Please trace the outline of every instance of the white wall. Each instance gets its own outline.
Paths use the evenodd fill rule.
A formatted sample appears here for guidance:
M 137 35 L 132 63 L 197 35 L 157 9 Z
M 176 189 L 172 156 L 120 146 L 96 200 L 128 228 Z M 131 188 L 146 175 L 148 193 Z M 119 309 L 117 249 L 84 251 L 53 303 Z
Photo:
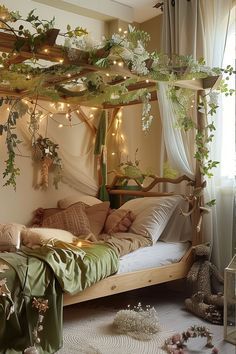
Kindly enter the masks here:
M 105 22 L 98 20 L 82 16 L 68 12 L 49 6 L 37 3 L 31 0 L 22 0 L 18 1 L 14 0 L 1 0 L 1 4 L 6 6 L 9 10 L 14 11 L 19 11 L 22 16 L 26 16 L 31 10 L 35 9 L 35 13 L 42 19 L 47 20 L 51 20 L 55 15 L 55 27 L 59 29 L 62 32 L 66 32 L 66 28 L 67 24 L 70 24 L 72 28 L 78 26 L 85 27 L 89 33 L 91 33 L 94 39 L 100 40 L 105 31 L 106 26 Z M 59 37 L 60 41 L 63 41 L 63 37 Z
M 124 107 L 122 114 L 122 121 L 120 129 L 120 133 L 124 135 L 125 141 L 120 146 L 120 152 L 124 151 L 121 157 L 123 161 L 126 161 L 127 154 L 130 161 L 134 161 L 135 150 L 138 148 L 138 153 L 137 157 L 141 164 L 139 165 L 143 172 L 152 171 L 153 174 L 160 175 L 160 163 L 161 139 L 162 131 L 160 115 L 158 107 L 158 101 L 151 102 L 152 108 L 151 113 L 154 117 L 149 133 L 144 133 L 141 128 L 142 104 Z M 139 25 L 139 28 L 149 33 L 151 37 L 151 39 L 147 47 L 147 51 L 152 52 L 155 50 L 160 53 L 162 19 L 162 14 Z M 108 151 L 108 163 L 109 161 L 108 170 L 112 170 L 116 168 L 120 161 L 119 160 L 120 153 L 118 152 L 119 146 L 115 146 L 114 141 L 115 137 L 110 136 L 108 140 L 112 147 L 112 151 L 116 154 L 111 156 L 111 151 Z M 119 25 L 125 30 L 125 24 L 121 24 L 113 21 L 114 27 Z M 109 182 L 113 178 L 109 176 Z
M 16 192 L 10 187 L 3 187 L 4 181 L 2 178 L 2 174 L 5 168 L 4 162 L 7 157 L 5 145 L 5 138 L 0 137 L 0 223 L 11 222 L 26 223 L 30 220 L 33 210 L 39 207 L 50 207 L 55 206 L 57 201 L 65 196 L 77 193 L 75 190 L 64 184 L 60 184 L 59 189 L 55 190 L 51 183 L 47 191 L 36 190 L 32 187 L 35 170 L 33 168 L 31 158 L 17 157 L 17 165 L 21 169 L 21 173 L 17 180 L 17 187 Z M 13 0 L 1 0 L 1 3 L 11 10 L 18 10 L 23 16 L 27 15 L 30 10 L 36 8 L 36 13 L 43 19 L 51 19 L 54 15 L 56 18 L 56 23 L 55 27 L 59 28 L 64 31 L 68 22 L 72 27 L 81 26 L 86 28 L 96 40 L 100 40 L 105 31 L 106 26 L 104 22 L 97 20 L 80 16 L 47 6 L 39 4 L 29 0 L 23 0 L 19 1 Z M 79 150 L 81 146 L 85 146 L 83 139 L 85 126 L 81 125 L 76 128 L 72 128 L 72 130 L 58 130 L 58 135 L 59 143 L 61 142 L 69 147 Z M 28 146 L 21 146 L 21 153 L 30 156 L 30 151 Z M 7 114 L 0 111 L 0 123 L 4 122 Z M 51 129 L 57 129 L 57 127 L 51 123 Z
M 47 191 L 36 190 L 32 187 L 35 170 L 33 168 L 31 159 L 18 157 L 17 164 L 21 170 L 21 174 L 17 179 L 17 188 L 16 192 L 10 187 L 1 187 L 4 183 L 2 176 L 5 167 L 4 162 L 7 156 L 3 137 L 0 137 L 0 222 L 12 222 L 27 223 L 30 219 L 33 210 L 38 207 L 51 207 L 56 205 L 57 200 L 62 198 L 68 195 L 77 193 L 75 190 L 64 184 L 60 185 L 59 190 L 55 190 L 51 184 Z M 160 140 L 161 134 L 159 112 L 155 101 L 152 111 L 154 118 L 153 124 L 150 132 L 146 136 L 141 130 L 141 109 L 140 105 L 126 108 L 123 111 L 123 116 L 122 131 L 125 137 L 126 154 L 133 159 L 136 148 L 139 148 L 138 157 L 141 160 L 140 165 L 144 170 L 151 169 L 153 173 L 159 174 L 159 162 Z M 40 4 L 30 0 L 1 0 L 1 3 L 11 10 L 19 10 L 22 15 L 27 15 L 30 10 L 36 8 L 36 12 L 41 18 L 50 20 L 54 15 L 56 18 L 56 26 L 65 32 L 68 22 L 72 27 L 77 26 L 86 27 L 93 38 L 99 41 L 104 33 L 106 33 L 107 27 L 105 23 L 101 21 L 76 15 L 70 12 L 66 13 L 65 11 Z M 62 130 L 57 132 L 58 143 L 79 151 L 84 145 L 84 127 L 80 126 L 72 131 L 66 130 Z M 153 40 L 151 44 L 152 48 L 158 47 L 160 33 L 156 33 L 156 20 L 152 20 L 151 26 L 147 25 Z M 21 148 L 23 154 L 30 155 L 29 147 Z M 0 124 L 6 118 L 0 111 Z M 57 129 L 53 124 L 50 129 Z

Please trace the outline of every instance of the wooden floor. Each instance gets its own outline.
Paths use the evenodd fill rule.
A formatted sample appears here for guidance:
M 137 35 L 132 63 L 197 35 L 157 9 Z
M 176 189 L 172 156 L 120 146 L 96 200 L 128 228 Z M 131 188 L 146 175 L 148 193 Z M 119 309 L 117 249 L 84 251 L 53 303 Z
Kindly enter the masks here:
M 208 327 L 213 334 L 213 343 L 219 350 L 219 354 L 236 354 L 236 347 L 223 340 L 223 326 L 213 325 L 198 318 L 187 312 L 184 308 L 184 299 L 187 298 L 185 284 L 182 283 L 171 286 L 164 284 L 157 285 L 146 288 L 115 295 L 70 306 L 64 308 L 64 326 L 70 327 L 70 324 L 75 321 L 76 317 L 80 310 L 84 313 L 84 309 L 104 309 L 113 313 L 121 309 L 126 309 L 128 305 L 137 306 L 138 302 L 141 302 L 143 306 L 148 305 L 154 306 L 159 315 L 160 321 L 166 328 L 179 332 L 184 331 L 192 325 L 203 325 Z M 196 349 L 197 344 L 192 345 L 189 341 L 190 354 L 196 354 L 201 353 L 210 354 L 211 350 L 207 349 L 201 350 Z

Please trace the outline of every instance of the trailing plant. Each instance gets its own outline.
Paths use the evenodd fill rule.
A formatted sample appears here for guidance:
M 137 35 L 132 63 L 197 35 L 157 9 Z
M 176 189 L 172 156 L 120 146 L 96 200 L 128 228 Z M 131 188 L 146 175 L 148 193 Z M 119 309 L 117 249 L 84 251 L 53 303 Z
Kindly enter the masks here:
M 14 50 L 18 52 L 27 44 L 32 52 L 36 51 L 38 46 L 42 45 L 47 37 L 49 30 L 54 29 L 55 21 L 55 16 L 50 21 L 46 20 L 40 20 L 39 16 L 35 15 L 35 9 L 31 10 L 28 14 L 26 18 L 23 18 L 19 12 L 20 11 L 15 11 L 9 12 L 4 6 L 0 8 L 0 21 L 3 25 L 1 27 L 5 29 L 10 31 L 14 35 L 16 39 L 14 45 Z M 61 34 L 62 36 L 70 38 L 78 37 L 88 33 L 86 30 L 79 26 L 74 29 L 73 30 L 69 24 L 67 27 L 67 32 Z M 15 23 L 20 21 L 20 24 L 17 29 L 9 25 L 8 22 L 13 22 Z M 31 30 L 25 27 L 24 23 L 31 25 Z
M 0 106 L 5 104 L 10 106 L 7 120 L 4 124 L 0 124 L 0 135 L 6 134 L 6 144 L 7 148 L 8 156 L 7 160 L 5 161 L 6 167 L 3 173 L 3 178 L 7 178 L 4 186 L 13 186 L 14 189 L 16 189 L 16 178 L 20 173 L 20 169 L 16 165 L 16 155 L 17 155 L 16 151 L 18 150 L 18 145 L 22 143 L 18 138 L 16 132 L 15 132 L 17 120 L 21 117 L 26 113 L 26 106 L 22 105 L 19 99 L 16 100 L 11 98 L 0 98 Z
M 208 117 L 208 122 L 204 129 L 198 127 L 195 121 L 193 121 L 192 114 L 195 102 L 194 92 L 190 90 L 179 88 L 171 84 L 168 93 L 168 95 L 173 103 L 177 117 L 177 126 L 187 132 L 189 130 L 196 129 L 195 140 L 196 150 L 194 156 L 199 163 L 199 167 L 202 174 L 210 178 L 213 176 L 213 169 L 218 166 L 219 162 L 210 159 L 209 155 L 210 153 L 210 144 L 214 138 L 214 131 L 216 130 L 214 122 L 214 116 L 216 113 L 218 107 L 218 95 L 223 92 L 226 96 L 234 94 L 235 90 L 229 88 L 228 84 L 226 82 L 229 78 L 230 75 L 235 74 L 235 72 L 229 64 L 225 69 L 215 68 L 211 69 L 216 73 L 223 73 L 228 75 L 221 82 L 217 89 L 208 91 L 204 96 L 199 96 L 199 102 L 197 102 L 197 107 L 198 111 L 204 114 Z M 200 67 L 205 64 L 203 59 L 199 59 L 198 66 Z M 195 71 L 197 67 L 195 64 Z M 212 202 L 214 205 L 214 201 L 209 201 Z

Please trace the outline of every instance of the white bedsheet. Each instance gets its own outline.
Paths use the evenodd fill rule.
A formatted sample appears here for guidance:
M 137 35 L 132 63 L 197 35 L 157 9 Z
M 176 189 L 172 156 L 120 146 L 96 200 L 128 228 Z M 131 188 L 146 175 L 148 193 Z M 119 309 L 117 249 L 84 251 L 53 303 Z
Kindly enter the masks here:
M 152 246 L 148 247 L 141 248 L 120 258 L 120 262 L 119 269 L 117 274 L 131 272 L 145 269 L 149 268 L 158 267 L 177 262 L 182 258 L 191 244 L 187 242 L 170 243 L 159 241 Z

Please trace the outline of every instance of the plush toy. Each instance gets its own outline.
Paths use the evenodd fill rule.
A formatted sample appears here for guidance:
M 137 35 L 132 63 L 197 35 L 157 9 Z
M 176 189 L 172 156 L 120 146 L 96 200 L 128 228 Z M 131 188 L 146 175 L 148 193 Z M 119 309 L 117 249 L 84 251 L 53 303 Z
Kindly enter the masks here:
M 195 261 L 192 266 L 187 276 L 187 283 L 191 286 L 192 292 L 192 297 L 185 300 L 185 303 L 187 310 L 213 323 L 222 324 L 223 320 L 223 296 L 222 292 L 218 292 L 220 285 L 222 288 L 223 282 L 223 278 L 220 274 L 215 266 L 209 260 L 210 252 L 210 248 L 209 244 L 202 244 L 195 247 Z M 218 285 L 216 290 L 215 284 Z

